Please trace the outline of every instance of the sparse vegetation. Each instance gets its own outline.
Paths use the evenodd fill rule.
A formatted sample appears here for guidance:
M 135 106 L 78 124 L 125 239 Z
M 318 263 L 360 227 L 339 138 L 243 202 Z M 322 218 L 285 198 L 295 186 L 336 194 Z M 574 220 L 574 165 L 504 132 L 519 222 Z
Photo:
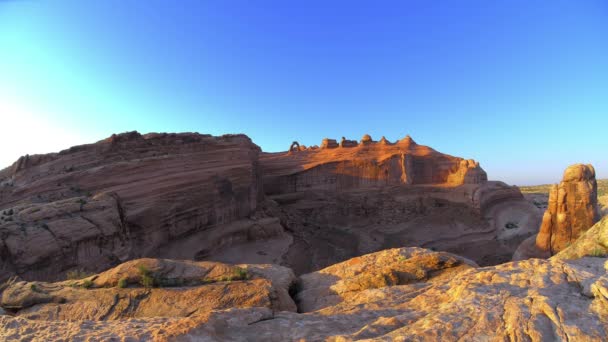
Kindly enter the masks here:
M 89 279 L 85 279 L 82 283 L 82 287 L 87 289 L 92 287 L 93 285 L 93 281 Z
M 146 288 L 152 288 L 156 286 L 156 282 L 152 272 L 144 265 L 138 265 L 138 270 L 140 274 L 140 284 Z
M 87 202 L 85 199 L 81 198 L 76 201 L 77 204 L 78 202 L 79 206 L 80 204 L 79 211 L 82 211 L 85 204 L 86 206 Z
M 553 184 L 542 184 L 544 185 L 527 186 L 523 186 L 519 187 L 520 191 L 523 193 L 535 194 L 533 193 L 542 194 L 548 194 L 552 185 Z M 608 194 L 608 179 L 597 179 L 598 189 L 598 197 L 603 196 Z
M 30 287 L 31 291 L 35 292 L 39 292 L 39 290 L 35 284 L 31 284 Z
M 247 270 L 240 267 L 236 267 L 235 270 L 235 275 L 232 280 L 245 280 L 248 278 L 248 274 Z
M 128 280 L 127 277 L 123 277 L 119 279 L 117 283 L 117 287 L 122 288 L 126 288 L 128 284 Z
M 602 249 L 598 247 L 597 247 L 591 251 L 590 255 L 594 257 L 601 257 L 605 256 L 605 251 Z
M 68 271 L 66 275 L 67 280 L 78 280 L 86 278 L 91 276 L 95 273 L 88 272 L 84 270 L 80 269 L 76 270 Z

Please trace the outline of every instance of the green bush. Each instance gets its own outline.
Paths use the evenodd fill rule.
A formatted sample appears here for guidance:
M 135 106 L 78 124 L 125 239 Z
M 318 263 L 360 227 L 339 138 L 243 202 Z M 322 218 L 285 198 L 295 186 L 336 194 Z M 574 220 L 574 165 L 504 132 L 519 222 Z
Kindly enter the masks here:
M 603 250 L 600 248 L 596 248 L 591 252 L 591 256 L 598 257 L 603 257 L 605 254 L 604 250 Z
M 89 280 L 91 279 L 87 279 L 82 282 L 82 287 L 87 289 L 92 287 L 93 285 L 93 281 Z
M 240 267 L 236 267 L 235 271 L 235 275 L 233 276 L 233 280 L 245 280 L 248 278 L 248 274 L 247 270 Z
M 153 274 L 150 270 L 149 271 L 145 265 L 139 265 L 138 268 L 140 275 L 140 284 L 146 288 L 150 288 L 155 287 L 156 284 L 155 279 L 153 276 Z
M 118 280 L 117 285 L 120 288 L 126 288 L 128 283 L 128 281 L 127 277 L 123 277 Z

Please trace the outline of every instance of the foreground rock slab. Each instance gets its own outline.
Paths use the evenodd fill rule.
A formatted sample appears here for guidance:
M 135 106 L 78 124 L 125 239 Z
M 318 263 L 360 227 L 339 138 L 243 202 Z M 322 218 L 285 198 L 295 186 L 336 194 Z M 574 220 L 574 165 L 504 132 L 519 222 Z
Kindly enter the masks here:
M 416 248 L 403 248 L 382 251 L 350 260 L 299 278 L 297 296 L 301 313 L 276 310 L 270 306 L 220 309 L 186 317 L 174 318 L 153 317 L 110 320 L 77 320 L 71 321 L 43 318 L 39 319 L 7 316 L 0 316 L 0 338 L 28 338 L 34 341 L 78 339 L 96 341 L 111 339 L 169 341 L 351 341 L 355 340 L 384 341 L 603 341 L 608 331 L 608 281 L 606 259 L 601 257 L 585 257 L 576 260 L 536 259 L 513 262 L 491 267 L 476 267 L 474 263 L 455 255 Z

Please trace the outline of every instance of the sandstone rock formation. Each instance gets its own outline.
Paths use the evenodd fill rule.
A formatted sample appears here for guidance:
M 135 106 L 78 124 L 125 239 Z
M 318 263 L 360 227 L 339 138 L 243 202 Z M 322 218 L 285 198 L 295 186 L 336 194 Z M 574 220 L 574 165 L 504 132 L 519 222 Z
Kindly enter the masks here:
M 362 146 L 369 145 L 373 143 L 374 142 L 369 134 L 365 134 L 361 139 L 360 144 Z
M 354 140 L 348 140 L 344 137 L 342 137 L 342 138 L 339 145 L 340 147 L 345 148 L 355 147 L 359 144 Z
M 67 288 L 62 284 L 35 284 L 40 292 L 35 295 L 31 293 L 31 283 L 15 283 L 9 286 L 9 294 L 25 293 L 14 298 L 36 298 L 39 304 L 16 310 L 15 316 L 0 316 L 0 338 L 42 340 L 78 339 L 96 341 L 108 340 L 163 341 L 173 340 L 228 341 L 322 341 L 326 340 L 347 341 L 355 340 L 378 341 L 504 341 L 603 341 L 608 332 L 608 323 L 605 319 L 608 309 L 608 265 L 605 258 L 587 257 L 578 260 L 534 259 L 480 268 L 470 261 L 454 255 L 415 248 L 404 248 L 383 251 L 350 260 L 301 277 L 296 291 L 300 312 L 273 310 L 273 303 L 262 295 L 270 287 L 264 287 L 269 278 L 213 283 L 187 288 L 156 288 L 145 291 L 139 288 Z M 89 303 L 105 303 L 106 293 L 115 293 L 118 303 L 113 311 L 106 315 L 111 304 L 105 304 L 95 311 Z M 39 302 L 38 295 L 64 295 L 65 302 Z M 209 304 L 200 300 L 190 291 L 204 291 L 216 309 L 209 311 Z M 131 312 L 122 307 L 128 296 L 134 308 Z M 222 286 L 222 297 L 216 292 L 202 288 Z M 79 309 L 71 303 L 81 297 L 85 304 Z M 61 312 L 74 314 L 74 318 L 69 320 Z M 170 312 L 176 317 L 163 317 L 162 312 Z M 175 307 L 164 305 L 173 300 L 177 300 Z M 183 305 L 189 300 L 192 304 L 187 310 Z M 173 295 L 184 292 L 184 299 Z M 231 303 L 232 310 L 222 306 Z M 154 310 L 153 303 L 163 310 Z
M 320 150 L 297 154 L 265 153 L 261 155 L 265 192 L 270 194 L 295 192 L 315 189 L 334 190 L 338 191 L 359 188 L 411 184 L 458 186 L 464 184 L 481 184 L 487 181 L 487 173 L 473 160 L 466 160 L 440 153 L 426 146 L 416 144 L 409 136 L 394 144 L 373 142 L 367 134 L 357 148 L 336 149 L 339 145 L 332 139 L 324 139 Z
M 176 317 L 183 317 L 208 313 L 212 310 L 248 307 L 266 307 L 281 311 L 295 311 L 296 307 L 288 293 L 289 288 L 295 280 L 293 273 L 287 268 L 271 265 L 244 265 L 234 266 L 218 263 L 152 259 L 137 259 L 121 265 L 114 269 L 80 280 L 70 280 L 58 283 L 11 281 L 6 284 L 3 290 L 0 305 L 5 309 L 20 317 L 39 320 L 112 320 L 125 318 Z
M 574 242 L 583 233 L 599 220 L 599 215 L 597 201 L 597 183 L 595 177 L 595 171 L 592 165 L 576 164 L 568 167 L 565 171 L 562 180 L 559 185 L 554 185 L 550 191 L 547 209 L 544 213 L 539 231 L 535 239 L 531 238 L 523 243 L 514 256 L 515 261 L 529 257 L 546 257 L 556 254 Z
M 336 148 L 339 146 L 335 139 L 324 138 L 322 142 L 320 148 L 323 149 L 329 149 Z
M 418 143 L 409 136 L 393 144 L 387 141 L 373 142 L 370 138 L 365 146 L 310 151 L 289 155 L 282 153 L 262 153 L 260 159 L 266 196 L 273 202 L 263 204 L 266 215 L 280 218 L 281 225 L 293 236 L 293 241 L 286 255 L 282 256 L 283 264 L 292 268 L 298 274 L 310 272 L 356 256 L 388 248 L 403 246 L 420 246 L 462 254 L 483 265 L 508 261 L 519 244 L 536 231 L 541 218 L 534 207 L 525 201 L 518 189 L 499 182 L 489 182 L 485 172 L 477 162 L 443 154 Z M 513 223 L 518 223 L 516 228 L 509 227 Z
M 114 136 L 94 144 L 79 146 L 54 154 L 23 157 L 10 168 L 0 172 L 0 275 L 0 282 L 15 274 L 24 279 L 53 281 L 64 279 L 68 271 L 77 269 L 98 272 L 132 259 L 144 257 L 218 261 L 228 263 L 272 263 L 290 267 L 298 274 L 311 272 L 360 255 L 394 247 L 419 246 L 461 254 L 484 266 L 509 260 L 517 246 L 537 228 L 539 219 L 523 202 L 518 189 L 499 182 L 488 182 L 486 174 L 476 162 L 446 155 L 415 142 L 409 136 L 395 143 L 365 139 L 367 144 L 339 147 L 335 141 L 326 140 L 321 150 L 292 143 L 289 153 L 260 153 L 259 148 L 243 135 L 215 137 L 197 134 L 146 134 L 131 132 Z
M 608 217 L 605 217 L 586 231 L 575 241 L 569 246 L 552 257 L 552 259 L 577 259 L 588 256 L 597 257 L 604 257 L 608 255 Z
M 258 159 L 260 149 L 244 135 L 229 135 L 218 137 L 196 134 L 154 134 L 142 135 L 132 132 L 111 137 L 94 144 L 73 147 L 62 152 L 41 156 L 25 156 L 11 167 L 0 172 L 0 227 L 0 281 L 15 273 L 27 279 L 61 279 L 67 270 L 80 267 L 91 271 L 100 271 L 124 261 L 142 256 L 156 256 L 159 249 L 192 234 L 206 234 L 209 238 L 214 227 L 249 219 L 263 196 Z M 215 234 L 218 240 L 208 239 L 207 244 L 218 247 L 242 236 L 246 239 L 248 226 L 243 224 L 245 231 L 231 234 Z

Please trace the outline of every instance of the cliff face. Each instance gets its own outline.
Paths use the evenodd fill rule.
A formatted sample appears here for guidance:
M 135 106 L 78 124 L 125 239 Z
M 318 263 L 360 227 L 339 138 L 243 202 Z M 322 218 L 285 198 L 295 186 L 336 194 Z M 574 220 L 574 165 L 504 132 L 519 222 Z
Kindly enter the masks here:
M 367 136 L 358 145 L 346 144 L 350 140 L 344 140 L 338 145 L 335 140 L 325 139 L 320 148 L 311 148 L 283 153 L 262 154 L 261 161 L 264 177 L 264 187 L 267 194 L 275 194 L 314 190 L 329 190 L 340 191 L 359 188 L 393 185 L 405 185 L 422 184 L 456 186 L 464 184 L 480 184 L 487 181 L 487 175 L 477 162 L 440 153 L 426 146 L 418 145 L 409 136 L 393 144 L 383 139 L 379 142 L 374 142 Z
M 133 132 L 114 136 L 94 144 L 73 147 L 59 153 L 41 156 L 25 156 L 0 174 L 0 199 L 1 217 L 0 266 L 4 277 L 12 273 L 34 278 L 57 278 L 63 271 L 77 266 L 92 270 L 101 270 L 122 261 L 142 255 L 155 255 L 159 248 L 182 236 L 248 217 L 254 211 L 263 195 L 258 162 L 259 148 L 243 135 L 215 137 L 196 134 L 153 134 L 143 135 Z
M 326 139 L 321 148 L 300 146 L 295 141 L 285 153 L 264 153 L 244 135 L 214 136 L 195 134 L 141 134 L 132 132 L 113 136 L 94 144 L 79 146 L 54 154 L 21 157 L 13 166 L 0 172 L 0 280 L 16 274 L 26 279 L 55 280 L 64 278 L 67 271 L 77 269 L 97 272 L 138 257 L 151 257 L 238 262 L 275 263 L 292 267 L 298 274 L 313 271 L 356 256 L 392 247 L 421 246 L 463 254 L 483 265 L 504 261 L 537 224 L 529 208 L 522 206 L 521 195 L 517 189 L 498 182 L 488 182 L 486 174 L 476 161 L 446 155 L 416 143 L 409 137 L 395 143 L 382 139 L 377 142 L 367 135 L 358 143 L 344 139 L 338 144 Z M 505 223 L 515 220 L 521 223 L 516 229 L 505 230 Z M 517 202 L 515 207 L 502 208 L 511 201 Z

